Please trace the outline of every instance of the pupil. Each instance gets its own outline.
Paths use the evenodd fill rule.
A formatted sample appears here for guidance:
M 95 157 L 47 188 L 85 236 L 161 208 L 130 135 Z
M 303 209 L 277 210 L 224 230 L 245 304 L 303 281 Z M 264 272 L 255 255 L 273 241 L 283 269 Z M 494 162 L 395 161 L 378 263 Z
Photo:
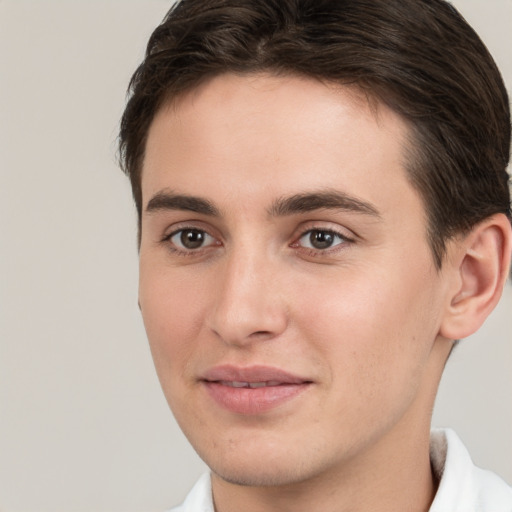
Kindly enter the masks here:
M 333 244 L 334 240 L 334 234 L 324 231 L 315 231 L 310 234 L 310 241 L 311 245 L 317 249 L 324 249 L 329 248 Z
M 204 241 L 204 233 L 200 231 L 194 230 L 184 230 L 181 235 L 181 242 L 183 246 L 189 249 L 195 249 L 200 248 Z

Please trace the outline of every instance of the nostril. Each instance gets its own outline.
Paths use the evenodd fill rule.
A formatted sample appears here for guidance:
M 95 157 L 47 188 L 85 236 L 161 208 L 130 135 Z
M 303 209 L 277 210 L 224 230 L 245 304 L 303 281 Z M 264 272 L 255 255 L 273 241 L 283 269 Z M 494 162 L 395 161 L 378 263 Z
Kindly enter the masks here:
M 253 333 L 250 335 L 253 337 L 269 337 L 273 336 L 272 332 L 268 331 L 257 331 Z

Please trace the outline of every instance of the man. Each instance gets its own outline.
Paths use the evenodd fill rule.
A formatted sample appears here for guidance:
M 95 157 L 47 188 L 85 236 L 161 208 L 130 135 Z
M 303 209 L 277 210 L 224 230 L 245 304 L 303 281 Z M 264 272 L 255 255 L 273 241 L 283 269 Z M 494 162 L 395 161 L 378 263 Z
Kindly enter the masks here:
M 507 167 L 510 141 L 510 115 L 507 95 L 497 68 L 476 34 L 450 5 L 441 0 L 184 0 L 171 10 L 149 41 L 146 58 L 131 80 L 131 96 L 122 121 L 120 141 L 123 167 L 130 177 L 140 221 L 140 305 L 158 375 L 170 406 L 188 439 L 211 469 L 198 483 L 178 511 L 451 511 L 512 511 L 512 490 L 495 475 L 475 468 L 453 431 L 430 433 L 430 418 L 440 377 L 455 341 L 476 332 L 497 303 L 508 274 L 512 244 Z

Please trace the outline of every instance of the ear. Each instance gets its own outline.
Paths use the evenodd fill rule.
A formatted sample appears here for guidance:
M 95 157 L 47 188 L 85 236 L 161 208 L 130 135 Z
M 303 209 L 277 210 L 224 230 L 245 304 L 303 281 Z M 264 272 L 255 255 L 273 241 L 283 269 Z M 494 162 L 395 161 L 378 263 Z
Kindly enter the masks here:
M 474 227 L 462 240 L 457 242 L 452 248 L 453 252 L 447 264 L 452 277 L 453 284 L 447 298 L 448 302 L 440 329 L 440 334 L 449 339 L 456 340 L 464 338 L 477 331 L 492 311 L 500 299 L 509 272 L 512 248 L 512 231 L 510 222 L 504 214 L 497 214 L 486 219 Z

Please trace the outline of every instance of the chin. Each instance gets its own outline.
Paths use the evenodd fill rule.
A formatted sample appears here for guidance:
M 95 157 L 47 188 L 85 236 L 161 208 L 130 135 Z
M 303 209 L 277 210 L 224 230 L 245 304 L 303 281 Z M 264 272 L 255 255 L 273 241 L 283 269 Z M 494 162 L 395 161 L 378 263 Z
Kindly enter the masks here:
M 266 449 L 262 448 L 255 450 L 220 450 L 216 453 L 199 454 L 211 469 L 214 475 L 229 483 L 242 486 L 257 487 L 277 487 L 291 485 L 310 480 L 322 472 L 323 466 L 328 465 L 330 461 L 317 460 L 308 453 L 289 446 L 284 449 L 266 446 Z
M 313 475 L 308 475 L 308 472 L 301 470 L 302 468 L 292 467 L 292 462 L 288 461 L 285 467 L 277 467 L 271 463 L 265 464 L 261 462 L 254 467 L 254 464 L 248 465 L 230 466 L 224 461 L 220 464 L 210 466 L 213 473 L 224 481 L 235 485 L 253 487 L 280 487 L 295 484 L 309 479 Z

